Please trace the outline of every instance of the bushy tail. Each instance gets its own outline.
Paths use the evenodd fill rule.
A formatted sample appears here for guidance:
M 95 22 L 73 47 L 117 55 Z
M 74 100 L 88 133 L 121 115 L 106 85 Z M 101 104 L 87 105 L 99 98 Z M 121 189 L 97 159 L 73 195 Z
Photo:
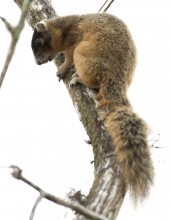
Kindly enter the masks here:
M 133 113 L 130 107 L 126 106 L 122 107 L 118 107 L 106 117 L 105 124 L 106 127 L 114 142 L 117 161 L 123 166 L 123 178 L 125 182 L 126 186 L 129 190 L 135 202 L 140 199 L 144 199 L 148 195 L 150 186 L 153 182 L 153 167 L 150 155 L 149 147 L 147 141 L 147 127 L 144 121 L 138 117 L 135 113 Z

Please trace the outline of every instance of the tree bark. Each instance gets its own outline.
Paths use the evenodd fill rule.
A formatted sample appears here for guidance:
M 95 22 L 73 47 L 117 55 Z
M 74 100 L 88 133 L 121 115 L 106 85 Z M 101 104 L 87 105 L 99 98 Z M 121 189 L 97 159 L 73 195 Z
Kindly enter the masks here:
M 94 181 L 87 198 L 85 206 L 91 210 L 96 212 L 112 220 L 115 220 L 117 216 L 125 196 L 126 190 L 125 186 L 121 178 L 122 167 L 121 167 L 116 163 L 114 151 L 114 146 L 112 142 L 110 137 L 106 131 L 104 126 L 99 119 L 95 106 L 94 97 L 94 93 L 91 89 L 86 88 L 82 85 L 77 85 L 71 88 L 67 87 L 73 73 L 72 69 L 67 75 L 63 81 L 67 88 L 76 110 L 83 125 L 90 139 L 90 141 L 93 147 L 94 159 Z M 50 0 L 33 0 L 30 9 L 28 13 L 27 20 L 30 26 L 34 28 L 35 24 L 41 20 L 45 18 L 51 18 L 56 15 L 55 11 L 52 6 Z M 59 53 L 54 61 L 57 67 L 64 61 L 64 53 Z M 76 215 L 76 220 L 83 220 L 88 219 L 83 216 Z M 14 0 L 21 9 L 23 0 Z

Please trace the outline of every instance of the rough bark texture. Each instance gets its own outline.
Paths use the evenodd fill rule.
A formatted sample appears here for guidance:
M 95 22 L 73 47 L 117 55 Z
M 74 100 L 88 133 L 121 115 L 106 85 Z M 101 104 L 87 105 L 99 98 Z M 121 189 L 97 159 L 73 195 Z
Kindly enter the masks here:
M 120 173 L 122 168 L 117 164 L 116 164 L 114 152 L 114 147 L 109 136 L 105 130 L 103 124 L 99 121 L 97 112 L 95 108 L 95 103 L 93 99 L 93 91 L 81 85 L 77 85 L 74 87 L 69 89 L 68 84 L 74 71 L 70 71 L 67 75 L 67 77 L 63 80 L 70 95 L 76 110 L 85 129 L 90 139 L 91 143 L 93 147 L 94 157 L 94 182 L 87 199 L 86 207 L 113 220 L 116 219 L 118 213 L 123 201 L 126 191 L 125 187 L 122 181 Z M 33 0 L 32 4 L 29 11 L 27 18 L 29 25 L 33 28 L 37 22 L 44 18 L 51 18 L 56 14 L 49 0 Z M 56 66 L 58 66 L 62 63 L 64 59 L 64 55 L 61 53 L 56 57 L 55 62 Z M 23 0 L 14 0 L 21 9 Z M 87 219 L 83 216 L 77 215 L 75 219 L 80 220 Z

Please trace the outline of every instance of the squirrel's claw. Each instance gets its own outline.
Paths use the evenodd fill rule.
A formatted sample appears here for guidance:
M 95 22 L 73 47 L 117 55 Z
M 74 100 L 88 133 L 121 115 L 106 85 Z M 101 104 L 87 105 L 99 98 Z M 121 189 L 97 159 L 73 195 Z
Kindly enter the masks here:
M 58 76 L 59 82 L 62 78 L 63 80 L 65 76 L 65 71 L 64 71 L 59 68 L 56 74 L 57 78 Z
M 61 74 L 60 75 L 57 71 L 56 76 L 58 77 L 59 83 L 61 80 L 62 79 L 65 77 Z

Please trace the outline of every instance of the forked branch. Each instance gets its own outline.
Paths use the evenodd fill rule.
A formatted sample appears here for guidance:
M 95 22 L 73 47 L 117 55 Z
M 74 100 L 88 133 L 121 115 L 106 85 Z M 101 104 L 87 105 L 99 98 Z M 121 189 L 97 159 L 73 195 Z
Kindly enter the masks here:
M 12 165 L 9 167 L 12 168 L 12 173 L 11 173 L 14 178 L 20 180 L 24 182 L 39 192 L 40 194 L 36 201 L 34 205 L 30 216 L 30 220 L 33 220 L 34 214 L 37 207 L 41 200 L 44 198 L 52 202 L 65 207 L 69 208 L 86 217 L 93 220 L 109 220 L 109 219 L 90 210 L 89 210 L 83 206 L 76 202 L 71 202 L 63 200 L 51 194 L 46 192 L 38 186 L 27 179 L 22 175 L 22 171 L 18 166 Z
M 25 19 L 31 3 L 33 1 L 31 0 L 24 0 L 23 3 L 21 15 L 17 26 L 15 27 L 14 27 L 4 18 L 0 17 L 1 19 L 4 23 L 11 34 L 12 38 L 8 54 L 3 68 L 0 77 L 0 89 L 2 85 L 4 79 L 10 63 L 12 59 L 16 46 L 17 43 L 21 32 L 23 28 Z

